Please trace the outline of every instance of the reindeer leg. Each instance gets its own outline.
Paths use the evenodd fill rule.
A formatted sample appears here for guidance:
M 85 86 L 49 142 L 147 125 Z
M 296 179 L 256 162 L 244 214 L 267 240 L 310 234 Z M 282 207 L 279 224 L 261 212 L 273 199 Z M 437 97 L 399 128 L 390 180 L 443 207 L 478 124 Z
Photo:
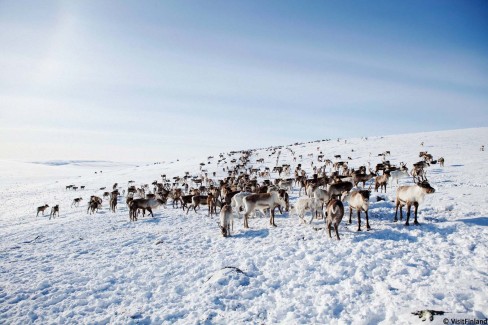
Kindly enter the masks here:
M 419 205 L 418 202 L 414 202 L 414 215 L 415 213 L 414 221 L 414 225 L 420 225 L 417 220 L 417 216 L 418 208 Z
M 361 231 L 361 224 L 360 213 L 360 209 L 357 210 L 358 220 L 358 230 L 356 231 Z
M 409 203 L 407 203 L 407 219 L 405 225 L 405 226 L 409 226 L 409 221 L 411 210 L 411 204 Z
M 399 207 L 399 203 L 397 200 L 396 205 L 396 207 L 395 216 L 393 221 L 396 222 L 398 221 L 397 215 Z
M 369 224 L 369 222 L 368 211 L 365 211 L 366 216 L 367 230 L 369 231 L 371 228 Z
M 148 207 L 147 209 L 151 215 L 152 218 L 154 218 L 153 211 L 152 213 L 152 208 Z
M 351 206 L 349 207 L 350 209 L 349 224 L 353 223 L 352 222 L 352 207 Z

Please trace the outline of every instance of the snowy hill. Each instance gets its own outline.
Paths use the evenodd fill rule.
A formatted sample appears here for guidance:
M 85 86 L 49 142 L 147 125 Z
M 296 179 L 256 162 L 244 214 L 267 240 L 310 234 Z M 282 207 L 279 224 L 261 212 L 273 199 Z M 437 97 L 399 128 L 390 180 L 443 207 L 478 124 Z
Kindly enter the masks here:
M 311 225 L 300 224 L 296 215 L 286 213 L 276 216 L 277 228 L 269 227 L 268 218 L 250 218 L 250 229 L 244 229 L 242 218 L 235 219 L 233 237 L 223 238 L 216 224 L 218 217 L 209 218 L 205 208 L 188 214 L 169 205 L 155 211 L 155 218 L 143 218 L 130 223 L 124 197 L 120 199 L 117 213 L 109 212 L 107 199 L 101 211 L 93 215 L 86 214 L 86 203 L 91 194 L 101 195 L 103 187 L 111 188 L 115 182 L 124 187 L 130 179 L 138 185 L 152 183 L 164 174 L 169 177 L 200 174 L 200 163 L 210 161 L 205 167 L 210 175 L 216 171 L 216 180 L 227 176 L 222 164 L 217 165 L 218 153 L 208 153 L 216 158 L 174 161 L 140 164 L 57 162 L 42 164 L 0 161 L 0 193 L 3 200 L 0 212 L 0 317 L 2 323 L 17 324 L 39 323 L 142 324 L 156 323 L 281 324 L 315 323 L 396 324 L 421 322 L 413 311 L 428 309 L 445 311 L 448 318 L 488 318 L 488 161 L 479 146 L 488 144 L 488 128 L 478 128 L 380 137 L 358 138 L 314 142 L 282 147 L 278 165 L 289 163 L 293 170 L 299 162 L 310 176 L 320 150 L 326 159 L 334 160 L 334 154 L 347 158 L 351 167 L 381 162 L 379 154 L 389 149 L 391 163 L 405 162 L 409 168 L 419 160 L 419 151 L 427 151 L 436 158 L 445 157 L 445 166 L 433 165 L 427 169 L 428 180 L 436 190 L 419 207 L 419 226 L 406 227 L 402 222 L 393 223 L 396 186 L 388 186 L 384 201 L 376 202 L 377 193 L 373 192 L 370 208 L 371 231 L 356 232 L 357 219 L 349 225 L 345 216 L 339 229 L 341 240 L 329 239 L 325 233 L 323 220 L 314 220 Z M 259 149 L 250 157 L 254 168 L 275 167 L 277 158 L 265 149 Z M 60 217 L 49 220 L 50 206 L 60 205 Z M 36 208 L 47 203 L 49 207 L 44 216 L 36 217 Z M 86 186 L 84 190 L 72 191 L 65 188 L 71 184 Z M 292 205 L 298 197 L 298 187 L 289 193 Z M 75 197 L 84 198 L 79 207 L 70 207 Z M 443 316 L 436 316 L 433 323 L 442 324 Z M 401 184 L 411 184 L 410 178 L 401 180 Z M 295 151 L 296 162 L 287 147 Z M 258 158 L 264 158 L 264 163 L 255 163 Z M 279 176 L 271 173 L 271 180 Z

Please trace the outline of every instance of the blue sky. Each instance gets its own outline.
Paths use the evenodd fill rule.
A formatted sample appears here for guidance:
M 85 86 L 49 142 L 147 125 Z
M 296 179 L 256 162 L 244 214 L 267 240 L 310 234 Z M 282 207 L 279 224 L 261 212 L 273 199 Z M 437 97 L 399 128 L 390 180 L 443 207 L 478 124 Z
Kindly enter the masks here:
M 230 150 L 326 138 L 366 136 L 488 126 L 488 2 L 482 1 L 125 1 L 0 1 L 0 145 L 0 158 L 28 160 L 73 159 L 96 159 L 126 161 L 159 161 Z

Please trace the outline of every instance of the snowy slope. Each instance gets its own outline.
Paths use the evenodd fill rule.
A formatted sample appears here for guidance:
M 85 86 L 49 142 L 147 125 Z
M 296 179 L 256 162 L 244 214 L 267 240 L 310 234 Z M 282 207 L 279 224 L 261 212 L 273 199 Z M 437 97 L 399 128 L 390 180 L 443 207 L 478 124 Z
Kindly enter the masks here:
M 387 201 L 376 202 L 376 194 L 372 195 L 370 213 L 371 231 L 356 232 L 356 220 L 349 226 L 344 218 L 340 228 L 341 242 L 325 235 L 323 221 L 316 221 L 311 225 L 300 224 L 296 215 L 276 215 L 277 228 L 269 228 L 267 218 L 249 219 L 251 229 L 243 230 L 242 219 L 235 220 L 233 237 L 223 239 L 216 224 L 217 217 L 209 218 L 204 210 L 187 214 L 170 206 L 156 211 L 155 216 L 130 223 L 126 206 L 121 197 L 118 213 L 111 213 L 105 200 L 101 213 L 86 215 L 86 202 L 91 194 L 101 194 L 100 187 L 110 188 L 115 181 L 124 186 L 128 180 L 135 180 L 137 184 L 151 183 L 165 173 L 168 177 L 199 173 L 199 162 L 207 162 L 206 158 L 157 164 L 133 165 L 87 166 L 82 163 L 56 166 L 0 161 L 0 194 L 3 200 L 0 216 L 0 323 L 17 324 L 44 323 L 136 324 L 161 323 L 208 324 L 277 323 L 286 324 L 313 323 L 396 324 L 421 322 L 411 312 L 423 309 L 444 310 L 449 318 L 484 318 L 488 316 L 488 165 L 485 152 L 480 152 L 480 146 L 488 143 L 488 128 L 481 128 L 372 138 L 310 143 L 289 147 L 304 158 L 294 162 L 288 150 L 283 149 L 279 163 L 301 164 L 309 173 L 319 151 L 332 160 L 334 155 L 351 156 L 351 167 L 380 161 L 379 153 L 390 149 L 392 163 L 407 162 L 408 166 L 419 160 L 417 152 L 427 150 L 437 158 L 443 155 L 446 167 L 433 166 L 428 169 L 428 177 L 436 192 L 428 197 L 419 209 L 420 226 L 405 227 L 402 223 L 393 223 L 395 187 L 388 187 Z M 60 204 L 61 217 L 51 220 L 46 216 L 36 218 L 36 206 Z M 276 160 L 265 150 L 259 150 L 250 161 L 265 157 L 265 163 L 253 165 L 274 167 Z M 206 168 L 222 178 L 225 174 L 214 158 Z M 64 189 L 68 184 L 85 185 L 86 190 L 74 192 Z M 70 207 L 72 199 L 80 195 L 85 201 L 78 207 Z M 299 195 L 296 187 L 290 196 L 292 205 Z M 433 323 L 441 325 L 443 317 L 437 315 Z

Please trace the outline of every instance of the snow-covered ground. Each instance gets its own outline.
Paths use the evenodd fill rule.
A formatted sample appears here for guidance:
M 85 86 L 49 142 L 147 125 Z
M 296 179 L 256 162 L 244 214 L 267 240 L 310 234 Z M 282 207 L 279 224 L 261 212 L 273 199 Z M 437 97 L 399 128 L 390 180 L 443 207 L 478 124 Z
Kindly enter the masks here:
M 345 217 L 340 227 L 341 241 L 326 237 L 323 220 L 314 221 L 312 225 L 299 224 L 297 216 L 285 213 L 276 217 L 277 228 L 270 227 L 266 218 L 249 219 L 250 229 L 243 229 L 242 219 L 235 220 L 234 235 L 223 239 L 216 223 L 217 217 L 208 218 L 205 209 L 187 214 L 170 206 L 156 210 L 154 218 L 144 218 L 134 223 L 129 222 L 128 212 L 122 197 L 117 213 L 110 213 L 106 199 L 101 211 L 93 216 L 86 213 L 86 202 L 92 194 L 101 194 L 100 187 L 110 188 L 116 182 L 125 186 L 130 179 L 141 185 L 160 179 L 160 175 L 183 176 L 185 171 L 198 175 L 200 162 L 207 162 L 206 158 L 170 162 L 133 165 L 104 162 L 57 162 L 45 164 L 0 161 L 0 324 L 50 323 L 130 324 L 169 323 L 200 324 L 270 324 L 333 324 L 337 323 L 370 324 L 421 323 L 411 312 L 426 309 L 447 311 L 446 318 L 488 318 L 488 171 L 487 152 L 480 152 L 480 145 L 488 145 L 488 128 L 472 129 L 357 139 L 311 143 L 289 147 L 304 158 L 293 162 L 290 152 L 283 147 L 279 163 L 290 163 L 293 169 L 300 162 L 310 174 L 312 160 L 317 164 L 318 147 L 332 161 L 334 155 L 351 156 L 351 167 L 380 161 L 379 153 L 390 149 L 392 163 L 407 162 L 408 166 L 419 160 L 418 153 L 426 150 L 436 158 L 445 157 L 445 168 L 434 165 L 428 169 L 428 177 L 436 192 L 428 196 L 419 209 L 419 226 L 404 227 L 403 222 L 393 223 L 395 187 L 388 187 L 387 201 L 376 202 L 376 193 L 372 194 L 370 213 L 371 231 L 356 232 L 356 219 L 348 226 Z M 250 158 L 255 167 L 275 166 L 276 159 L 265 150 L 259 150 Z M 45 216 L 36 217 L 36 206 L 60 204 L 60 218 L 49 220 L 49 207 Z M 218 153 L 208 153 L 216 157 L 206 168 L 220 177 L 226 175 L 217 164 Z M 76 192 L 64 189 L 68 184 L 85 185 L 85 190 Z M 78 207 L 71 207 L 72 200 L 80 195 L 85 201 Z M 290 196 L 292 205 L 299 195 L 296 187 Z M 433 323 L 442 324 L 443 316 L 436 316 Z M 265 158 L 265 164 L 254 163 L 259 158 Z

